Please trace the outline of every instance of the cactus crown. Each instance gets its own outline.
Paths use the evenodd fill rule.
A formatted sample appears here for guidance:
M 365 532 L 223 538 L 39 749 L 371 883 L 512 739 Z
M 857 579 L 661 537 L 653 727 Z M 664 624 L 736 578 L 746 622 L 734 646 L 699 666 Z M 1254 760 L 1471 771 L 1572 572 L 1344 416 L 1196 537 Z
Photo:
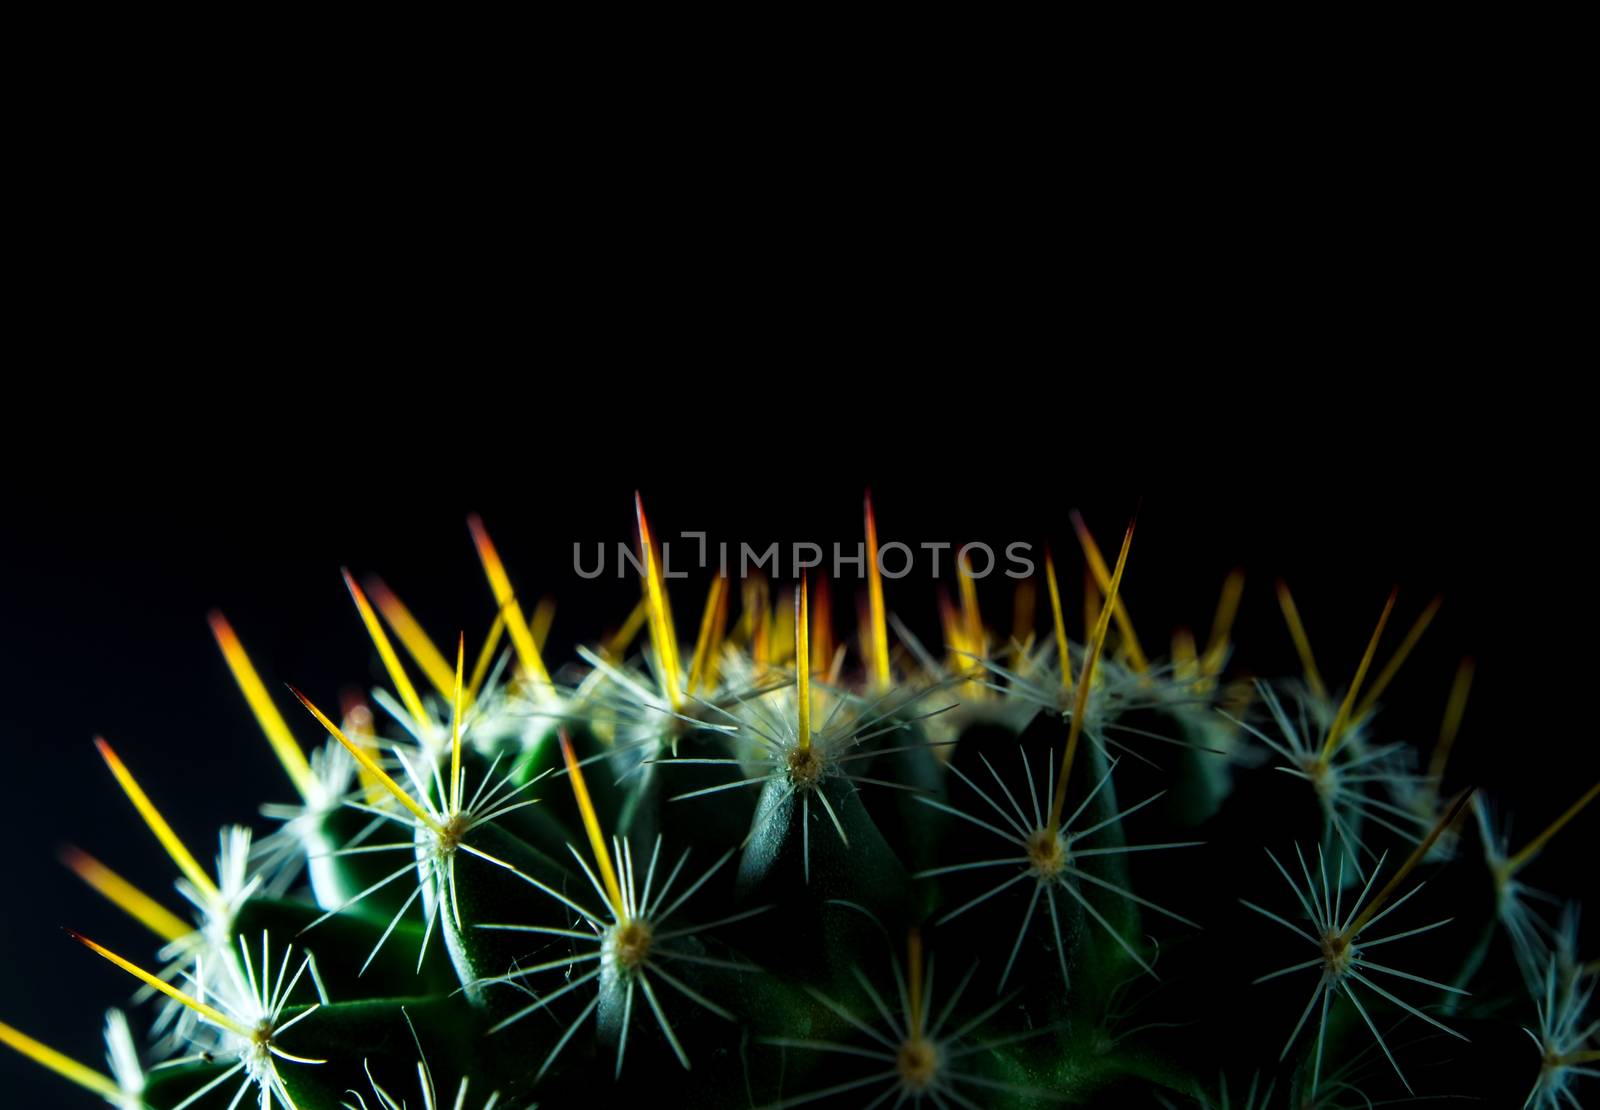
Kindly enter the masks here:
M 1575 909 L 1554 926 L 1518 874 L 1600 791 L 1591 787 L 1545 830 L 1513 850 L 1483 798 L 1441 791 L 1473 672 L 1463 663 L 1426 769 L 1409 743 L 1382 735 L 1381 699 L 1440 606 L 1434 600 L 1378 666 L 1397 595 L 1390 594 L 1347 687 L 1326 683 L 1292 595 L 1276 590 L 1302 675 L 1252 683 L 1226 675 L 1243 576 L 1228 576 L 1205 649 L 1181 631 L 1166 662 L 1144 653 L 1124 599 L 1134 525 L 1110 563 L 1074 513 L 1087 571 L 1083 643 L 1073 643 L 1053 554 L 1043 560 L 1050 620 L 1035 629 L 1031 589 L 1007 639 L 983 622 L 970 566 L 957 561 L 958 601 L 943 603 L 944 655 L 930 651 L 888 613 L 874 511 L 865 504 L 866 575 L 856 651 L 835 640 L 828 583 L 806 577 L 774 606 L 766 581 L 733 582 L 713 580 L 691 644 L 681 643 L 658 547 L 636 497 L 642 599 L 619 631 L 553 670 L 543 655 L 550 610 L 526 611 L 481 519 L 468 521 L 494 604 L 488 635 L 470 658 L 464 633 L 450 659 L 383 582 L 344 580 L 390 682 L 332 715 L 290 686 L 308 716 L 293 726 L 225 617 L 211 615 L 215 640 L 298 799 L 262 808 L 277 830 L 224 829 L 214 870 L 184 844 L 108 742 L 96 740 L 105 762 L 176 871 L 185 914 L 75 848 L 64 862 L 156 938 L 137 959 L 79 935 L 83 945 L 137 979 L 154 1006 L 148 1038 L 135 1038 L 120 1010 L 107 1017 L 108 1075 L 0 1023 L 0 1040 L 109 1104 L 158 1110 L 255 1103 L 296 1108 L 517 1107 L 636 1095 L 670 1106 L 1354 1106 L 1392 1094 L 1451 1095 L 1448 1062 L 1473 1032 L 1520 1015 L 1539 1051 L 1505 1062 L 1528 1073 L 1528 1105 L 1579 1106 L 1576 1089 L 1596 1075 L 1595 968 L 1578 957 Z M 1482 931 L 1471 930 L 1472 899 L 1438 912 L 1423 887 L 1461 852 L 1470 807 L 1484 848 Z M 1250 817 L 1251 805 L 1305 816 L 1310 848 Z M 1276 969 L 1256 952 L 1293 935 L 1295 961 Z M 1229 1037 L 1196 1027 L 1252 1011 Z M 1254 978 L 1260 999 L 1229 1006 Z

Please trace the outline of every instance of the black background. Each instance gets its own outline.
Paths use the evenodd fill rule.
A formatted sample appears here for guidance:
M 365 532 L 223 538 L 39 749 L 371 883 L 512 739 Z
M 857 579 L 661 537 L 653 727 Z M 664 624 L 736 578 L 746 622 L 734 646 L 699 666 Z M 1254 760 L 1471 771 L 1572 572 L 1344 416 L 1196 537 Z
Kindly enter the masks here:
M 210 860 L 222 822 L 254 822 L 258 804 L 291 793 L 218 654 L 204 620 L 211 606 L 225 611 L 271 686 L 290 680 L 324 705 L 382 675 L 338 574 L 341 565 L 383 575 L 442 645 L 464 628 L 471 648 L 494 613 L 464 525 L 468 510 L 482 513 L 522 594 L 557 596 L 551 659 L 617 623 L 637 595 L 637 582 L 615 577 L 615 543 L 632 539 L 632 492 L 639 487 L 661 537 L 703 528 L 714 542 L 855 544 L 861 537 L 861 489 L 873 485 L 882 540 L 1053 544 L 1062 564 L 1070 613 L 1079 606 L 1081 568 L 1066 511 L 1079 507 L 1107 549 L 1136 505 L 1140 516 L 1124 593 L 1148 650 L 1163 651 L 1169 628 L 1188 623 L 1204 638 L 1223 574 L 1237 564 L 1248 573 L 1235 668 L 1273 676 L 1297 667 L 1270 588 L 1276 574 L 1292 582 L 1326 678 L 1346 683 L 1390 585 L 1400 585 L 1397 631 L 1437 592 L 1446 605 L 1389 696 L 1394 729 L 1430 746 L 1458 658 L 1474 654 L 1479 672 L 1451 773 L 1452 785 L 1486 784 L 1517 813 L 1521 830 L 1540 828 L 1594 780 L 1600 757 L 1589 723 L 1595 596 L 1574 495 L 1551 471 L 1506 471 L 1472 449 L 1412 467 L 1304 468 L 1310 444 L 1237 463 L 1207 456 L 1205 442 L 1161 467 L 1131 468 L 1125 453 L 1064 448 L 1030 455 L 962 446 L 959 433 L 895 451 L 889 467 L 820 467 L 828 436 L 786 455 L 780 438 L 751 437 L 760 450 L 684 436 L 669 454 L 597 435 L 587 447 L 558 453 L 537 441 L 489 456 L 466 445 L 404 458 L 393 442 L 359 437 L 333 445 L 270 444 L 285 456 L 234 469 L 237 447 L 206 434 L 157 466 L 100 456 L 69 489 L 15 482 L 0 525 L 0 679 L 6 694 L 0 741 L 6 775 L 0 837 L 8 856 L 0 914 L 0 1018 L 80 1059 L 100 1065 L 100 1013 L 130 994 L 125 976 L 69 941 L 64 926 L 143 954 L 148 937 L 55 862 L 61 843 L 80 845 L 177 909 L 169 865 L 94 753 L 91 737 L 106 735 L 201 860 Z M 0 1088 L 17 1107 L 92 1104 L 9 1051 L 0 1055 Z M 1528 874 L 1535 885 L 1581 894 L 1574 863 L 1594 841 L 1598 810 L 1567 831 Z M 888 588 L 890 607 L 936 644 L 935 588 L 925 565 Z M 611 548 L 609 574 L 591 583 L 573 573 L 573 542 Z M 991 626 L 1009 628 L 1010 582 L 996 576 L 979 588 Z M 673 585 L 680 622 L 697 616 L 706 577 Z M 303 743 L 319 736 L 285 695 L 278 700 Z M 853 605 L 843 584 L 836 593 L 836 625 L 849 636 Z

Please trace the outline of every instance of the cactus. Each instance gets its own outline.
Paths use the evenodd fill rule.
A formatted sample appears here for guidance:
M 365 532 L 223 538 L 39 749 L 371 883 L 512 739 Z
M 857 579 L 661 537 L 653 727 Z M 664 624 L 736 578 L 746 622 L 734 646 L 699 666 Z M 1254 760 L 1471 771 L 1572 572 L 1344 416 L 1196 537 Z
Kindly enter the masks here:
M 620 631 L 552 670 L 544 655 L 548 613 L 527 613 L 482 521 L 468 521 L 493 602 L 482 647 L 442 652 L 386 585 L 344 580 L 390 682 L 362 700 L 331 715 L 292 686 L 275 694 L 220 613 L 210 621 L 223 656 L 297 797 L 263 806 L 273 832 L 225 828 L 211 870 L 181 841 L 109 742 L 96 740 L 103 760 L 175 869 L 182 914 L 76 848 L 63 861 L 155 938 L 112 945 L 70 934 L 137 981 L 150 1035 L 136 1039 L 119 1009 L 105 1018 L 110 1075 L 68 1058 L 1 1022 L 0 1041 L 117 1107 L 506 1108 L 635 1097 L 692 1106 L 1350 1106 L 1391 1097 L 1453 1095 L 1480 1034 L 1537 1106 L 1572 1106 L 1596 1074 L 1595 965 L 1580 958 L 1575 905 L 1556 922 L 1518 873 L 1599 793 L 1598 784 L 1516 851 L 1482 795 L 1442 789 L 1473 674 L 1463 663 L 1427 764 L 1407 738 L 1385 735 L 1381 699 L 1439 607 L 1435 600 L 1372 675 L 1397 598 L 1391 594 L 1347 686 L 1325 682 L 1288 587 L 1277 594 L 1303 673 L 1271 682 L 1229 675 L 1230 635 L 1244 581 L 1229 575 L 1205 649 L 1180 632 L 1166 661 L 1145 655 L 1125 600 L 1134 525 L 1110 562 L 1074 513 L 1087 573 L 1082 642 L 1073 642 L 1054 557 L 1043 561 L 1050 619 L 1036 629 L 1031 594 L 1004 640 L 983 623 L 970 564 L 957 560 L 958 601 L 943 603 L 944 653 L 931 651 L 888 614 L 871 500 L 865 505 L 866 577 L 857 651 L 835 640 L 826 581 L 800 580 L 774 607 L 765 581 L 732 582 L 714 579 L 686 653 L 644 506 L 636 497 L 641 600 Z M 1538 1049 L 1496 1039 L 1521 1024 Z

